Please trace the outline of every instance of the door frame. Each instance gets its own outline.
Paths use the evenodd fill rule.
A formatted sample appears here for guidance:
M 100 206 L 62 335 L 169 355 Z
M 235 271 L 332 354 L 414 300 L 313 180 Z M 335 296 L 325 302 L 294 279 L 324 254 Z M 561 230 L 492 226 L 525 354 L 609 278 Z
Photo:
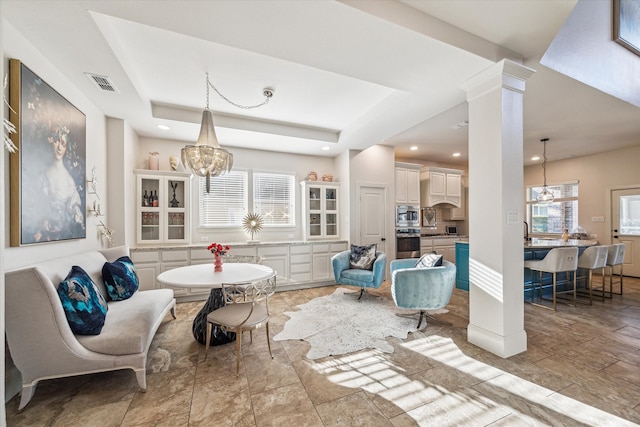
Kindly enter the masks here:
M 393 231 L 393 238 L 385 237 L 385 243 L 388 263 L 390 259 L 389 253 L 395 254 L 396 249 L 395 234 L 395 219 L 393 218 L 395 210 L 395 204 L 390 204 L 390 193 L 389 184 L 380 182 L 357 181 L 355 185 L 355 210 L 353 220 L 354 227 L 359 237 L 360 235 L 360 229 L 361 197 L 362 189 L 365 187 L 382 189 L 384 193 L 384 200 L 386 208 L 386 218 L 385 231 L 388 235 L 392 229 Z M 351 237 L 354 233 L 350 233 L 350 239 L 350 243 L 354 243 Z
M 608 187 L 606 191 L 606 211 L 605 222 L 607 229 L 608 233 L 607 238 L 607 244 L 613 244 L 612 239 L 612 224 L 613 220 L 612 215 L 612 199 L 614 191 L 634 189 L 635 188 L 640 188 L 640 183 L 637 184 L 623 185 L 620 186 Z M 604 244 L 601 242 L 599 238 L 599 244 Z

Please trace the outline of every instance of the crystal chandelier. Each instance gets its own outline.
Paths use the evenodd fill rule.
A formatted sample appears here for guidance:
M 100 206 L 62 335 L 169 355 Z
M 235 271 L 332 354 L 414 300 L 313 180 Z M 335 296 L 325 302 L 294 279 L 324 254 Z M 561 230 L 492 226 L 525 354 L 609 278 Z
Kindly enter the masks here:
M 537 200 L 538 204 L 549 204 L 554 201 L 554 197 L 552 193 L 548 189 L 546 182 L 546 160 L 547 162 L 546 153 L 546 144 L 549 139 L 545 138 L 540 140 L 543 142 L 543 165 L 542 163 L 543 171 L 543 179 L 544 177 L 543 186 L 543 190 L 537 196 Z
M 245 106 L 237 104 L 231 101 L 219 92 L 217 88 L 211 84 L 208 73 L 206 73 L 206 107 L 203 112 L 200 133 L 195 145 L 186 145 L 181 151 L 182 162 L 186 166 L 196 175 L 202 177 L 206 177 L 206 191 L 210 193 L 210 178 L 228 173 L 231 169 L 233 164 L 233 154 L 221 147 L 216 136 L 213 121 L 213 115 L 209 108 L 209 87 L 213 88 L 224 100 L 239 108 L 250 109 L 259 107 L 268 103 L 273 94 L 272 89 L 264 89 L 263 94 L 266 98 L 262 103 L 252 106 Z

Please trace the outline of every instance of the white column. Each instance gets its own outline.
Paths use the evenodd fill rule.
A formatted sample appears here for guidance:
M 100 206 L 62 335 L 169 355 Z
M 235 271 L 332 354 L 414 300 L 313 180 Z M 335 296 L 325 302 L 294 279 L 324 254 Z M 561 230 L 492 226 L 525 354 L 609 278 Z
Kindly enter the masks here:
M 523 95 L 526 80 L 536 71 L 507 60 L 502 60 L 464 83 L 463 87 L 466 91 L 469 111 L 469 267 L 470 276 L 468 341 L 502 357 L 508 357 L 527 350 L 527 338 L 524 330 L 523 267 L 524 190 L 523 185 Z

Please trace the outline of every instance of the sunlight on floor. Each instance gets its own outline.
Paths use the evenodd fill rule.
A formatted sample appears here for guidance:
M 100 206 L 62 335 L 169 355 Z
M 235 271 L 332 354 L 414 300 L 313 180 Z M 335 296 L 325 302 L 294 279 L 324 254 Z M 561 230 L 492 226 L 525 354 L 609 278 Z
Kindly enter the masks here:
M 623 426 L 635 424 L 540 386 L 465 355 L 450 338 L 434 335 L 413 340 L 399 345 L 424 357 L 424 363 L 432 367 L 418 374 L 408 375 L 405 369 L 393 363 L 393 357 L 376 350 L 363 351 L 313 364 L 314 369 L 326 376 L 332 383 L 351 388 L 359 388 L 378 396 L 406 413 L 401 417 L 408 417 L 420 425 L 456 426 L 469 423 L 483 425 L 507 418 L 509 423 L 518 420 L 527 424 L 546 424 L 581 423 L 594 426 L 609 425 Z

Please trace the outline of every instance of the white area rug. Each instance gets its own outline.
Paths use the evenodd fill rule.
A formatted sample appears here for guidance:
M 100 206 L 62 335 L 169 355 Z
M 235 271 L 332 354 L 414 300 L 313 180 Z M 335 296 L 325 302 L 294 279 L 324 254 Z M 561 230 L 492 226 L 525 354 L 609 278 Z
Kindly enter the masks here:
M 316 359 L 332 355 L 346 354 L 368 348 L 374 348 L 387 353 L 392 353 L 395 349 L 384 339 L 390 336 L 405 339 L 408 333 L 416 331 L 417 320 L 399 317 L 395 313 L 406 313 L 411 311 L 398 309 L 393 302 L 385 298 L 364 294 L 360 302 L 354 295 L 344 295 L 352 291 L 339 287 L 333 294 L 317 298 L 298 306 L 299 311 L 283 313 L 291 318 L 286 322 L 283 330 L 272 339 L 276 341 L 291 340 L 304 340 L 312 344 L 306 358 Z

